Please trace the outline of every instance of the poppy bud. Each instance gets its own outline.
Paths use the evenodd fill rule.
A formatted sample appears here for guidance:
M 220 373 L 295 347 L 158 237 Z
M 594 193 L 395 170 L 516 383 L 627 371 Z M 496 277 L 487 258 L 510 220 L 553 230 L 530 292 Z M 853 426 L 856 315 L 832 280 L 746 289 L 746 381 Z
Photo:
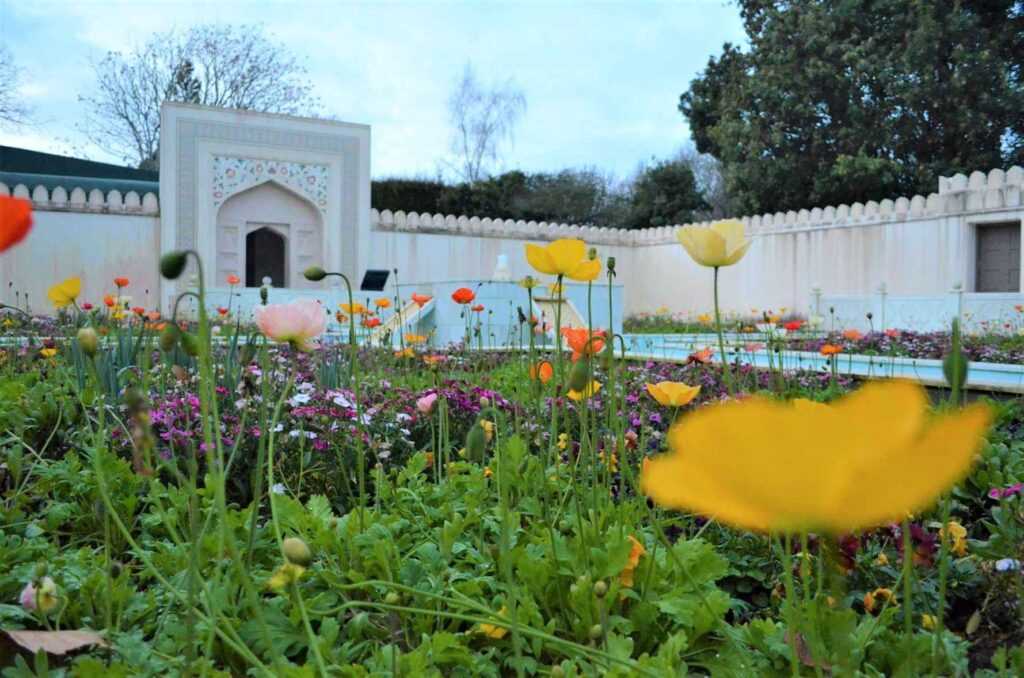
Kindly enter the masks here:
M 593 589 L 594 593 L 597 598 L 603 598 L 607 593 L 608 589 L 607 584 L 603 581 L 598 580 L 594 585 Z
M 473 460 L 480 461 L 483 459 L 484 449 L 486 445 L 486 433 L 478 420 L 469 430 L 467 434 L 465 448 L 468 458 Z
M 318 266 L 311 266 L 304 271 L 304 276 L 306 279 L 314 282 L 323 280 L 327 274 L 325 270 Z
M 177 343 L 180 333 L 178 326 L 172 323 L 167 323 L 161 332 L 159 338 L 159 345 L 162 351 L 167 353 L 173 350 Z
M 304 567 L 309 566 L 313 559 L 312 553 L 308 545 L 302 539 L 295 537 L 288 537 L 282 541 L 282 550 L 286 558 L 290 563 Z
M 581 358 L 574 364 L 568 380 L 568 386 L 570 390 L 581 392 L 586 388 L 589 383 L 590 377 L 590 371 L 586 360 Z
M 614 274 L 616 266 L 616 258 L 613 256 L 609 256 L 607 262 L 607 270 Z
M 181 274 L 185 267 L 187 259 L 187 252 L 182 250 L 177 250 L 168 253 L 163 256 L 160 261 L 160 270 L 162 275 L 166 278 L 172 280 L 177 279 Z
M 263 305 L 267 305 L 268 299 L 268 289 L 266 286 L 262 286 L 259 291 L 262 306 Z
M 588 634 L 591 640 L 598 641 L 603 635 L 603 626 L 599 624 L 594 624 L 590 629 Z
M 597 252 L 596 248 L 592 247 L 588 249 L 588 259 L 593 260 L 597 259 Z
M 199 353 L 199 342 L 196 336 L 187 332 L 183 332 L 180 336 L 180 342 L 185 353 L 191 357 L 196 357 Z
M 389 605 L 398 605 L 401 601 L 400 595 L 396 592 L 392 591 L 387 594 L 385 598 L 385 603 Z
M 124 401 L 129 410 L 136 411 L 143 409 L 146 404 L 145 396 L 141 389 L 133 385 L 132 387 L 126 388 L 124 392 Z
M 83 327 L 78 331 L 77 336 L 78 343 L 85 355 L 91 358 L 97 353 L 98 345 L 98 336 L 95 330 L 91 327 Z

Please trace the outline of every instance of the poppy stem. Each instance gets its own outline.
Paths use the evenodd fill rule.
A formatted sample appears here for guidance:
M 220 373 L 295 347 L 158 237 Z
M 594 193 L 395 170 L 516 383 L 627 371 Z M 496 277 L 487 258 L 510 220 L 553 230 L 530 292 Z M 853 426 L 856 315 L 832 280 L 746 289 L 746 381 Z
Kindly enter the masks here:
M 719 300 L 719 273 L 720 267 L 715 266 L 714 269 L 714 305 L 716 329 L 720 354 L 723 366 L 723 377 L 728 394 L 731 396 L 734 392 L 730 367 L 725 350 L 725 346 L 721 320 Z

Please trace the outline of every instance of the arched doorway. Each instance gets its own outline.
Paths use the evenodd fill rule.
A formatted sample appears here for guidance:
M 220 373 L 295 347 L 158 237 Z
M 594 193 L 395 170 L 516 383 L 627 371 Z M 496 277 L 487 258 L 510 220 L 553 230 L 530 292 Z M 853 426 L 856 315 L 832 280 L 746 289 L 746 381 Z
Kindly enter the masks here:
M 272 181 L 268 181 L 230 196 L 221 206 L 217 214 L 216 249 L 216 280 L 220 285 L 232 274 L 242 278 L 247 287 L 260 287 L 264 277 L 270 277 L 274 287 L 309 288 L 316 285 L 304 279 L 302 272 L 311 266 L 323 266 L 325 247 L 322 217 L 318 209 L 307 199 L 287 187 Z
M 273 287 L 284 287 L 287 279 L 287 260 L 286 241 L 283 236 L 267 227 L 259 227 L 246 235 L 245 254 L 246 269 L 245 276 L 245 287 L 261 287 L 265 278 L 269 278 Z

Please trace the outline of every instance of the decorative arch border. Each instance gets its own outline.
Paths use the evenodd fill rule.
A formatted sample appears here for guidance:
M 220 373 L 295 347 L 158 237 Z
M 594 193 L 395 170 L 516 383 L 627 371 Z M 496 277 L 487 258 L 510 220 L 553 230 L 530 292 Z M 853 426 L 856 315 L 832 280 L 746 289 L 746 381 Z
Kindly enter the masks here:
M 219 223 L 221 209 L 232 199 L 246 192 L 268 184 L 280 189 L 302 201 L 307 204 L 317 212 L 320 219 L 319 226 L 325 226 L 326 206 L 321 207 L 309 195 L 293 186 L 283 182 L 276 178 L 267 177 L 250 184 L 239 187 L 220 199 L 213 199 L 213 225 L 216 229 Z
M 330 168 L 325 164 L 272 160 L 225 155 L 214 155 L 212 159 L 212 180 L 210 190 L 215 214 L 229 198 L 241 192 L 268 182 L 273 182 L 309 201 L 320 214 L 322 218 L 326 216 L 328 204 L 328 184 Z

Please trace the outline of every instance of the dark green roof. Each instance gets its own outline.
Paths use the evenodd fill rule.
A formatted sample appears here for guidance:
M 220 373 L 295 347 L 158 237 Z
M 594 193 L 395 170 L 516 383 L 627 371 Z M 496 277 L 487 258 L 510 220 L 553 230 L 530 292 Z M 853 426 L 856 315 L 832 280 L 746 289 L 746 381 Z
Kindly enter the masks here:
M 127 167 L 18 148 L 0 145 L 0 172 L 22 173 L 26 174 L 103 179 L 111 179 L 150 182 L 158 182 L 159 178 L 158 172 Z
M 8 172 L 0 170 L 0 181 L 8 186 L 12 190 L 17 184 L 24 184 L 31 192 L 37 185 L 44 185 L 51 194 L 55 187 L 63 187 L 69 194 L 75 187 L 80 187 L 87 193 L 94 189 L 100 189 L 105 194 L 112 190 L 119 190 L 123 195 L 133 190 L 141 197 L 148 193 L 159 195 L 159 181 L 145 181 L 101 178 Z

